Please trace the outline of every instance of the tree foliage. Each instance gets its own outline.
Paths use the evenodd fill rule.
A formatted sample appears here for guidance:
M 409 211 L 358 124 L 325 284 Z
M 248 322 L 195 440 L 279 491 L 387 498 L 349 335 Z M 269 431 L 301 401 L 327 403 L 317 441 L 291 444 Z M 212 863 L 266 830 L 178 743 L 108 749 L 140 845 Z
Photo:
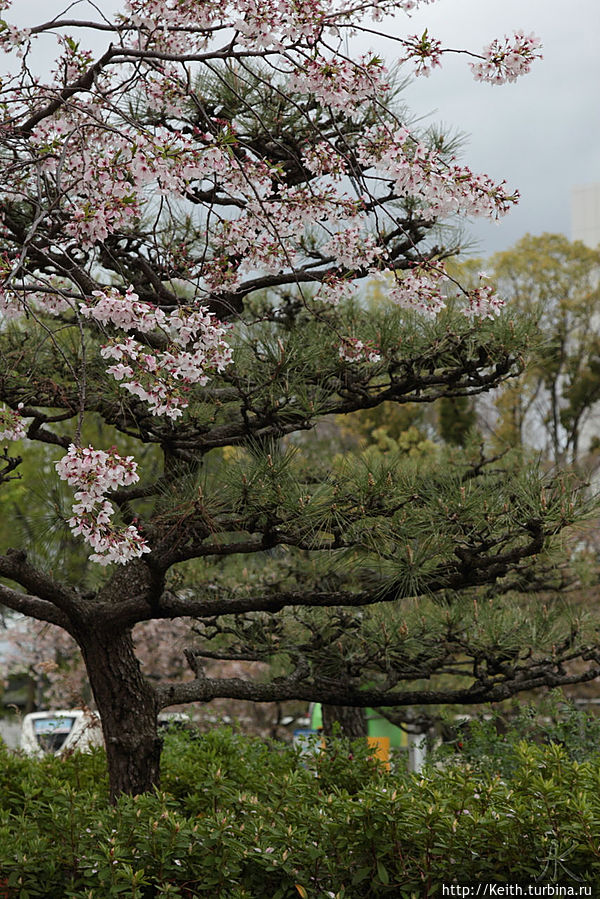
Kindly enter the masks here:
M 352 60 L 344 53 L 344 34 L 381 5 L 259 4 L 207 5 L 129 1 L 115 21 L 55 19 L 20 33 L 4 21 L 0 38 L 24 57 L 20 72 L 2 84 L 5 122 L 0 141 L 6 176 L 0 196 L 3 280 L 0 379 L 2 437 L 45 447 L 57 485 L 37 491 L 51 535 L 46 544 L 18 538 L 35 532 L 38 509 L 21 502 L 21 518 L 0 558 L 0 600 L 12 610 L 63 629 L 79 646 L 104 729 L 113 795 L 146 791 L 158 778 L 157 712 L 173 704 L 230 696 L 256 701 L 295 698 L 356 706 L 496 699 L 536 686 L 597 676 L 598 654 L 578 627 L 559 625 L 551 652 L 552 619 L 527 621 L 530 651 L 523 654 L 495 618 L 496 596 L 537 582 L 555 538 L 580 515 L 577 489 L 565 478 L 547 478 L 515 461 L 490 460 L 474 447 L 413 455 L 396 449 L 357 459 L 308 458 L 301 437 L 322 422 L 387 403 L 422 406 L 444 398 L 460 405 L 520 373 L 530 333 L 528 323 L 497 313 L 502 303 L 488 283 L 467 287 L 446 276 L 445 259 L 458 249 L 443 223 L 457 214 L 502 216 L 517 195 L 460 165 L 439 135 L 411 129 L 378 56 Z M 199 635 L 185 653 L 192 679 L 156 683 L 141 670 L 131 633 L 136 624 L 191 619 Z M 537 40 L 517 33 L 511 47 L 492 43 L 472 64 L 479 80 L 514 80 L 537 56 Z M 207 676 L 202 660 L 231 658 L 278 661 L 280 671 L 267 681 Z M 48 32 L 59 35 L 60 57 L 48 83 L 31 73 L 31 42 Z M 400 42 L 419 70 L 438 63 L 443 48 L 434 40 L 408 37 Z M 460 613 L 483 587 L 490 630 L 486 636 Z M 374 311 L 359 300 L 368 277 L 386 284 L 386 302 Z M 108 47 L 95 59 L 72 35 L 107 31 Z M 47 566 L 60 533 L 64 558 Z M 439 676 L 429 694 L 412 686 Z M 566 665 L 576 658 L 586 663 L 575 676 Z M 95 551 L 81 568 L 81 545 Z
M 499 441 L 513 445 L 534 444 L 555 464 L 588 465 L 591 460 L 587 459 L 596 430 L 596 407 L 600 397 L 600 341 L 599 324 L 600 302 L 600 253 L 578 241 L 572 242 L 562 235 L 546 233 L 538 236 L 526 235 L 511 249 L 494 255 L 485 263 L 491 278 L 516 313 L 529 316 L 538 333 L 535 349 L 529 361 L 526 373 L 517 384 L 507 387 L 497 402 L 501 417 L 496 429 Z

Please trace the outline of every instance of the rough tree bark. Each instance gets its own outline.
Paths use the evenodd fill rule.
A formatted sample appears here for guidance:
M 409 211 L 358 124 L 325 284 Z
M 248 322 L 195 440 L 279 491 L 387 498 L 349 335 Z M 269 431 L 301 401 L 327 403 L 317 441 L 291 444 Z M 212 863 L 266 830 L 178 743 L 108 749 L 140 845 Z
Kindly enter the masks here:
M 93 626 L 75 634 L 84 658 L 94 697 L 101 720 L 106 748 L 111 802 L 115 801 L 122 794 L 136 795 L 150 790 L 159 783 L 161 742 L 158 732 L 157 716 L 159 710 L 155 691 L 142 674 L 135 654 L 130 630 L 119 630 L 104 626 Z
M 322 704 L 322 719 L 323 731 L 325 736 L 333 736 L 334 725 L 338 723 L 340 730 L 338 735 L 351 739 L 356 739 L 367 736 L 367 724 L 366 709 L 357 707 L 332 705 Z

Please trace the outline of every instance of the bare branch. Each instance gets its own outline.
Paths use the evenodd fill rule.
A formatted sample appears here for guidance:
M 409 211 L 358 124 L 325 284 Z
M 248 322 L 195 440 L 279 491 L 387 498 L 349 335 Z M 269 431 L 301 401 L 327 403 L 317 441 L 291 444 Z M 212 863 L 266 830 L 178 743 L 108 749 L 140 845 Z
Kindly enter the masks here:
M 52 603 L 27 594 L 20 593 L 0 583 L 0 603 L 17 612 L 40 621 L 51 623 L 71 632 L 71 625 L 68 617 L 64 614 Z
M 4 555 L 0 556 L 0 576 L 15 581 L 28 590 L 43 603 L 39 608 L 54 610 L 51 614 L 59 614 L 56 610 L 63 612 L 62 620 L 66 622 L 68 615 L 77 612 L 80 606 L 80 601 L 76 591 L 63 585 L 27 562 L 27 555 L 24 551 L 10 550 Z
M 7 447 L 4 447 L 0 459 L 0 484 L 4 483 L 10 480 L 20 479 L 21 476 L 17 470 L 22 461 L 22 457 L 18 456 L 9 456 Z
M 592 681 L 600 675 L 600 651 L 590 652 L 591 663 L 587 671 L 574 674 L 562 672 L 549 666 L 511 678 L 476 681 L 469 687 L 455 689 L 409 690 L 362 689 L 346 683 L 324 683 L 315 679 L 310 682 L 298 677 L 285 678 L 268 683 L 232 678 L 226 679 L 198 677 L 193 682 L 164 684 L 157 689 L 159 707 L 164 708 L 175 704 L 198 701 L 207 702 L 217 698 L 225 698 L 258 702 L 270 702 L 292 700 L 361 707 L 381 707 L 461 704 L 468 705 L 503 701 L 522 692 L 543 687 L 553 688 Z
M 100 72 L 114 57 L 116 53 L 120 52 L 120 48 L 115 47 L 111 44 L 106 52 L 82 75 L 71 84 L 65 87 L 54 100 L 31 116 L 18 128 L 19 132 L 26 135 L 32 132 L 37 124 L 57 112 L 71 97 L 80 92 L 90 90 L 96 78 Z

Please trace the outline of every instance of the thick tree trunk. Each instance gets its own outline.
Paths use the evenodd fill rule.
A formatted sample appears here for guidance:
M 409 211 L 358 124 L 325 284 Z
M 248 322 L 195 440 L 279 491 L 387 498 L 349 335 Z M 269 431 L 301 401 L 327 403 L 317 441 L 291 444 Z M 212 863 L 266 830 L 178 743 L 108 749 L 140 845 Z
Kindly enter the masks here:
M 323 731 L 325 736 L 333 736 L 333 726 L 336 722 L 340 725 L 339 735 L 351 739 L 356 739 L 367 736 L 367 723 L 366 712 L 364 708 L 322 704 L 322 717 Z
M 136 795 L 148 791 L 159 782 L 161 742 L 157 730 L 158 707 L 155 691 L 143 676 L 135 654 L 130 631 L 116 631 L 96 627 L 77 634 L 94 696 L 101 719 L 106 748 L 110 788 L 110 798 L 113 803 L 120 794 Z

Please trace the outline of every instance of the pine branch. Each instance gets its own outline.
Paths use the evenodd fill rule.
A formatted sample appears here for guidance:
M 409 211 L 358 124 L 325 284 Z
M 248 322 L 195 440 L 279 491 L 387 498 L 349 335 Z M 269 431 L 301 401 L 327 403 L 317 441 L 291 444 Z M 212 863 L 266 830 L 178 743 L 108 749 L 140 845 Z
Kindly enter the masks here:
M 537 665 L 530 671 L 524 671 L 512 676 L 474 680 L 469 687 L 426 690 L 386 690 L 355 687 L 346 683 L 333 683 L 313 678 L 309 682 L 302 672 L 295 672 L 292 676 L 268 683 L 232 678 L 212 678 L 199 674 L 194 681 L 176 684 L 163 684 L 157 690 L 159 708 L 181 703 L 198 701 L 207 702 L 217 698 L 224 698 L 257 702 L 270 702 L 294 700 L 360 707 L 393 707 L 461 704 L 466 705 L 503 701 L 523 692 L 544 687 L 553 688 L 588 682 L 600 676 L 600 651 L 594 649 L 587 653 L 588 668 L 583 672 L 571 673 L 561 672 L 560 666 L 549 663 Z

